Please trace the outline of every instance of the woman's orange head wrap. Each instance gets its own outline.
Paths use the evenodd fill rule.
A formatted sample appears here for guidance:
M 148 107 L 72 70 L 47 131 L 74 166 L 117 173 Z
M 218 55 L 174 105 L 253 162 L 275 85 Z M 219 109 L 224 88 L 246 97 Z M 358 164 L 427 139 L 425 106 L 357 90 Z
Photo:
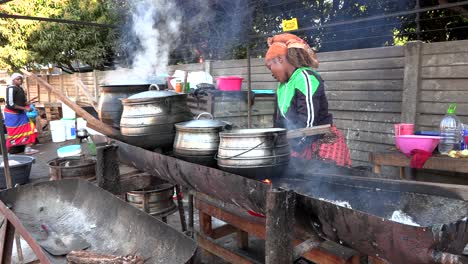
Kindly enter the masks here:
M 269 48 L 265 56 L 266 61 L 267 60 L 280 56 L 288 54 L 288 48 L 298 48 L 303 49 L 308 52 L 313 62 L 318 65 L 318 60 L 315 55 L 315 53 L 304 40 L 295 35 L 288 33 L 284 33 L 268 38 L 267 42 L 269 46 Z

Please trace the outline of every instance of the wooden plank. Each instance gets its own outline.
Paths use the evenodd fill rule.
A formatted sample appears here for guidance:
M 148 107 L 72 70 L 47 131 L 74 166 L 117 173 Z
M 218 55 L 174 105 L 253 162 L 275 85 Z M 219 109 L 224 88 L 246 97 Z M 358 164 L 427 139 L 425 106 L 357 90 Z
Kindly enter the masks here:
M 334 81 L 327 80 L 325 83 L 327 91 L 336 90 L 340 91 L 344 90 L 363 91 L 401 91 L 403 86 L 403 80 L 360 80 L 338 81 Z
M 464 65 L 449 66 L 429 67 L 423 67 L 422 70 L 422 78 L 431 79 L 449 79 L 453 78 L 457 79 L 460 78 L 464 78 L 468 79 L 468 64 Z
M 468 102 L 468 92 L 466 91 L 421 91 L 419 100 L 422 102 L 429 102 L 450 103 L 464 103 Z
M 327 98 L 330 100 L 336 100 L 359 101 L 368 101 L 389 102 L 401 102 L 402 96 L 402 92 L 398 91 L 346 91 L 328 90 L 326 93 Z
M 435 128 L 436 131 L 440 130 L 439 129 L 440 122 L 444 116 L 443 114 L 435 115 L 421 114 L 423 115 L 420 115 L 417 121 L 417 125 L 423 127 L 430 127 Z M 468 119 L 468 115 L 460 115 L 459 118 L 460 118 L 462 122 L 466 122 Z
M 468 79 L 464 78 L 466 79 L 428 79 L 422 80 L 422 89 L 420 90 L 437 91 L 468 91 Z
M 226 75 L 247 75 L 248 73 L 248 69 L 245 65 L 244 67 L 228 68 L 213 68 L 211 74 L 214 77 Z M 270 74 L 271 76 L 271 72 L 264 65 L 262 66 L 252 66 L 251 69 L 251 73 L 254 74 Z
M 350 149 L 350 153 L 352 161 L 369 162 L 368 160 L 369 154 L 371 152 L 366 151 L 356 150 Z
M 464 65 L 468 65 L 468 52 L 464 53 L 458 53 L 438 54 L 424 55 L 422 58 L 422 66 L 426 67 L 427 66 L 449 66 Z
M 326 62 L 328 61 L 321 62 L 318 71 L 321 72 L 335 71 L 344 70 L 357 70 L 380 69 L 387 69 L 404 68 L 404 57 L 394 57 L 392 58 L 365 59 L 352 60 L 344 61 L 332 61 Z
M 335 101 L 329 100 L 329 111 L 338 110 L 364 111 L 375 112 L 381 112 L 400 113 L 401 109 L 401 102 L 384 102 L 386 103 L 378 102 L 356 101 Z
M 231 250 L 225 248 L 220 245 L 219 245 L 214 241 L 212 239 L 206 238 L 202 236 L 197 236 L 197 242 L 200 247 L 221 258 L 231 263 L 248 264 L 257 264 L 262 263 L 255 260 L 251 259 L 244 255 L 242 255 Z
M 287 191 L 277 188 L 268 191 L 266 199 L 266 221 L 265 258 L 265 264 L 289 263 L 293 263 L 293 247 L 292 240 L 294 224 L 295 224 L 294 217 L 294 211 L 296 202 L 295 193 L 292 191 Z
M 420 67 L 421 59 L 421 52 L 422 42 L 417 41 L 415 42 L 410 42 L 405 45 L 405 58 L 404 81 L 401 108 L 401 121 L 407 123 L 415 123 L 416 117 L 417 108 L 418 100 L 418 95 L 421 84 L 421 65 Z
M 56 95 L 62 102 L 66 104 L 74 110 L 77 114 L 85 119 L 92 128 L 99 132 L 106 135 L 111 136 L 118 138 L 120 137 L 120 132 L 103 123 L 95 118 L 80 107 L 71 101 L 68 97 L 64 95 L 57 89 L 53 87 L 39 78 L 35 75 L 24 70 L 21 70 L 24 74 L 30 77 L 35 79 Z
M 426 162 L 423 167 L 424 169 L 441 170 L 447 171 L 464 173 L 468 173 L 468 162 L 464 159 L 459 159 L 451 158 L 447 156 L 437 155 L 432 155 Z M 410 159 L 403 154 L 399 152 L 394 151 L 392 152 L 383 152 L 373 153 L 370 157 L 370 161 L 374 164 L 386 166 L 409 167 L 410 165 Z
M 418 109 L 420 113 L 442 114 L 446 113 L 447 110 L 449 106 L 449 103 L 445 103 L 431 102 L 432 103 L 425 102 L 421 102 Z M 468 113 L 468 102 L 466 103 L 458 103 L 457 106 L 457 110 L 456 108 L 457 113 Z
M 343 80 L 398 80 L 403 79 L 403 69 L 388 69 L 380 70 L 362 70 L 346 71 L 326 72 L 320 73 L 321 77 L 326 81 L 332 80 L 336 81 Z
M 352 50 L 329 52 L 317 53 L 318 57 L 321 62 L 334 61 L 341 61 L 354 60 L 365 59 L 380 58 L 399 57 L 403 57 L 404 55 L 403 47 L 399 46 L 394 46 L 390 47 L 384 47 L 364 49 Z
M 359 60 L 345 61 L 331 62 L 327 62 L 321 63 L 318 70 L 320 73 L 327 72 L 343 71 L 352 70 L 366 70 L 385 69 L 389 69 L 404 68 L 404 63 L 403 56 L 399 58 L 391 58 L 377 59 Z M 235 64 L 234 63 L 230 65 L 232 67 L 220 67 L 217 65 L 214 66 L 211 73 L 213 76 L 228 75 L 246 75 L 248 71 L 247 65 L 243 63 Z M 251 65 L 251 74 L 271 74 L 267 67 L 263 64 L 257 65 Z
M 343 133 L 347 141 L 354 141 L 365 142 L 378 143 L 382 144 L 391 145 L 395 142 L 393 133 L 381 133 L 362 131 L 347 129 L 343 129 L 339 128 Z
M 393 133 L 394 127 L 394 125 L 389 123 L 372 122 L 364 121 L 341 120 L 340 120 L 335 120 L 335 123 L 337 127 L 342 128 L 347 128 L 358 131 L 376 132 L 385 133 Z
M 246 59 L 242 59 L 240 60 L 228 60 L 216 61 L 212 61 L 211 65 L 212 69 L 219 69 L 232 68 L 247 67 L 247 61 Z M 251 66 L 263 66 L 266 64 L 265 63 L 264 59 L 251 59 Z
M 329 125 L 323 125 L 319 126 L 311 127 L 306 128 L 290 130 L 287 133 L 287 138 L 290 139 L 308 136 L 323 134 L 329 133 L 331 130 L 330 131 L 331 126 Z
M 333 114 L 333 118 L 336 119 L 352 120 L 363 121 L 369 121 L 389 123 L 400 123 L 400 114 L 398 113 L 393 113 L 371 112 L 349 111 L 344 111 L 334 110 L 330 112 Z
M 451 53 L 464 52 L 468 52 L 468 40 L 461 40 L 459 41 L 438 42 L 434 43 L 427 43 L 423 45 L 422 53 L 426 55 L 427 54 L 436 54 Z
M 367 142 L 357 141 L 350 141 L 348 142 L 348 146 L 350 149 L 357 150 L 366 151 L 368 152 L 385 151 L 390 149 L 394 147 L 394 144 L 386 145 L 388 144 L 383 144 Z
M 346 71 L 326 72 L 320 73 L 321 77 L 326 81 L 332 81 L 355 80 L 399 80 L 403 79 L 403 69 L 387 69 L 383 70 L 364 70 Z M 275 81 L 270 72 L 263 74 L 252 74 L 252 81 L 255 82 Z M 239 74 L 238 76 L 246 79 L 247 76 L 243 74 Z

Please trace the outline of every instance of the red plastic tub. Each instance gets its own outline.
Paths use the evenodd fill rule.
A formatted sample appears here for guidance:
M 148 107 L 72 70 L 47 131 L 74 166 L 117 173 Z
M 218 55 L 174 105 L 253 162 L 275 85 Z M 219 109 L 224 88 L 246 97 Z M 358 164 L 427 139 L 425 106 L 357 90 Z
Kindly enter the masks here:
M 221 76 L 217 78 L 217 86 L 219 90 L 224 91 L 241 91 L 243 78 L 236 76 Z

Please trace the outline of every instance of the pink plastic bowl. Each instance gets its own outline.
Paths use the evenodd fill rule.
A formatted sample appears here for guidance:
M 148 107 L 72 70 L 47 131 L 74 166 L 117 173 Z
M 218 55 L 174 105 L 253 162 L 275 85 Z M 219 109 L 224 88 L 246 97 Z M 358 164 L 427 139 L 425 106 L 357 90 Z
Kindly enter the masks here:
M 219 90 L 224 91 L 241 91 L 243 78 L 235 76 L 221 76 L 217 78 L 217 85 Z
M 417 149 L 423 150 L 432 153 L 435 149 L 440 141 L 440 137 L 436 136 L 431 136 L 411 135 L 403 135 L 399 136 L 396 136 L 396 144 L 400 151 L 408 155 L 410 154 L 412 150 Z

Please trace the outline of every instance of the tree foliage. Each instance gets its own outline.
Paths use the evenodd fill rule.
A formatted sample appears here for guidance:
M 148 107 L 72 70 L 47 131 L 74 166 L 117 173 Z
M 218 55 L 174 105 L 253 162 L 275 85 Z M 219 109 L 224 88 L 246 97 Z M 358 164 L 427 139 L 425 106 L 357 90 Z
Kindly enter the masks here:
M 0 49 L 0 67 L 12 70 L 24 67 L 31 68 L 53 64 L 74 71 L 78 62 L 89 65 L 95 68 L 103 68 L 111 63 L 113 57 L 113 53 L 117 31 L 110 27 L 99 27 L 67 24 L 17 19 L 2 19 L 0 26 L 0 41 L 2 45 Z M 119 14 L 112 8 L 112 2 L 101 0 L 42 0 L 38 1 L 12 1 L 2 6 L 3 11 L 10 14 L 64 19 L 77 21 L 94 22 L 102 24 L 115 24 Z

